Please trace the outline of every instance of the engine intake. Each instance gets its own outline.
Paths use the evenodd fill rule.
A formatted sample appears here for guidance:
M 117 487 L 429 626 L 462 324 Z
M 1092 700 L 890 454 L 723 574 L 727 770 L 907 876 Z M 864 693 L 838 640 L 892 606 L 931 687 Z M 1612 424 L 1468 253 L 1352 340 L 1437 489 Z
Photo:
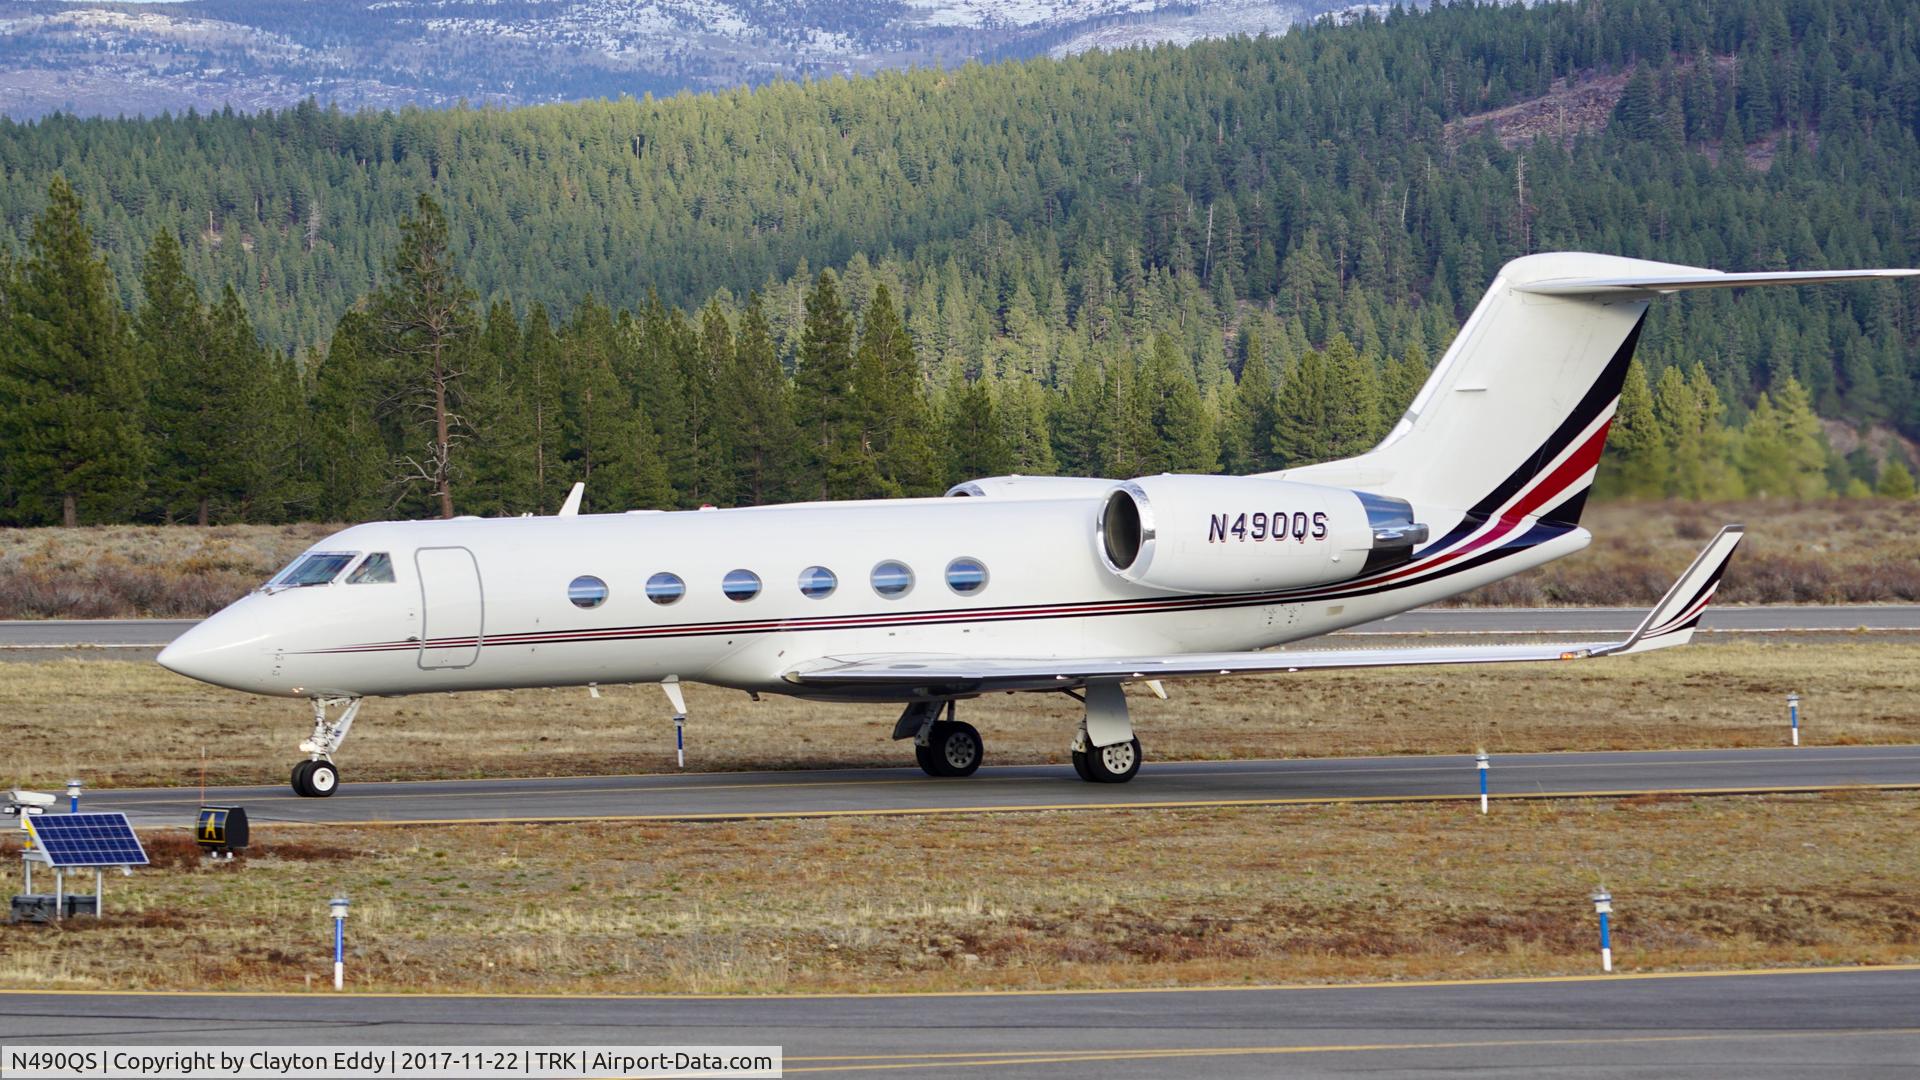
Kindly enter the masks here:
M 1125 580 L 1154 588 L 1191 593 L 1232 593 L 1315 586 L 1343 581 L 1407 560 L 1428 534 L 1427 526 L 1414 522 L 1411 505 L 1401 499 L 1263 477 L 1223 477 L 1167 474 L 1125 482 L 1108 490 L 1098 518 L 1096 546 L 1104 567 Z

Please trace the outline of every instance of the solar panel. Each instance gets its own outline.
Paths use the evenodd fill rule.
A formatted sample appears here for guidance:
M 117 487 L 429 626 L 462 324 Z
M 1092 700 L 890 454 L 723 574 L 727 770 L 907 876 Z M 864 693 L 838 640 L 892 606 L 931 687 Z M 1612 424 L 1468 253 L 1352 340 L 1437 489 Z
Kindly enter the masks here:
M 149 860 L 125 815 L 117 812 L 57 815 L 51 814 L 30 817 L 28 821 L 35 848 L 43 852 L 54 867 L 73 867 L 147 865 Z

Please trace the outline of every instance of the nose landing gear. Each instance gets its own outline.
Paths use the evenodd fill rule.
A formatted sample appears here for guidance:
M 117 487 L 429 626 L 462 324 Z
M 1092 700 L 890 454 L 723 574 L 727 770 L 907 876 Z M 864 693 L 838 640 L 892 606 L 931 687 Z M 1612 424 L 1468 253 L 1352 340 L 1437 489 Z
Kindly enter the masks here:
M 347 735 L 363 701 L 360 697 L 316 697 L 312 699 L 315 721 L 314 730 L 309 739 L 301 743 L 299 749 L 311 757 L 293 766 L 291 784 L 295 794 L 304 797 L 326 797 L 332 795 L 339 785 L 339 771 L 331 758 Z M 335 707 L 340 709 L 338 716 L 329 722 L 328 710 Z

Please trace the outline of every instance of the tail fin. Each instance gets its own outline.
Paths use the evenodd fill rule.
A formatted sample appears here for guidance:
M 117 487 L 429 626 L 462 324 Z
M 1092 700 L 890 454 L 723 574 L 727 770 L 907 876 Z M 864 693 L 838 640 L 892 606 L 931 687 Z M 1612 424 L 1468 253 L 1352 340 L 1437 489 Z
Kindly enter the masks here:
M 1528 256 L 1506 263 L 1395 429 L 1374 450 L 1355 458 L 1286 471 L 1288 478 L 1382 492 L 1408 499 L 1421 511 L 1429 507 L 1463 512 L 1467 519 L 1530 518 L 1568 527 L 1578 524 L 1648 305 L 1658 294 L 1691 289 L 1822 282 L 1911 275 L 1913 270 L 1735 274 L 1597 254 L 1557 253 Z

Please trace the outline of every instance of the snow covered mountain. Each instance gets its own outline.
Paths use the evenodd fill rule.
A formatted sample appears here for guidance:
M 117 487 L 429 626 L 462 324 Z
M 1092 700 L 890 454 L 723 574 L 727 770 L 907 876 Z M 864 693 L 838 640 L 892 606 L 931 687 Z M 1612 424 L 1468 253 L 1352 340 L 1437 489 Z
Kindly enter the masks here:
M 19 119 L 57 111 L 103 115 L 285 106 L 311 96 L 346 108 L 531 103 L 603 96 L 717 89 L 785 79 L 865 74 L 881 69 L 1187 41 L 1224 34 L 1282 32 L 1291 22 L 1340 5 L 1322 0 L 1283 3 L 1249 0 L 1174 3 L 1169 0 L 197 0 L 107 3 L 0 0 L 0 111 Z

